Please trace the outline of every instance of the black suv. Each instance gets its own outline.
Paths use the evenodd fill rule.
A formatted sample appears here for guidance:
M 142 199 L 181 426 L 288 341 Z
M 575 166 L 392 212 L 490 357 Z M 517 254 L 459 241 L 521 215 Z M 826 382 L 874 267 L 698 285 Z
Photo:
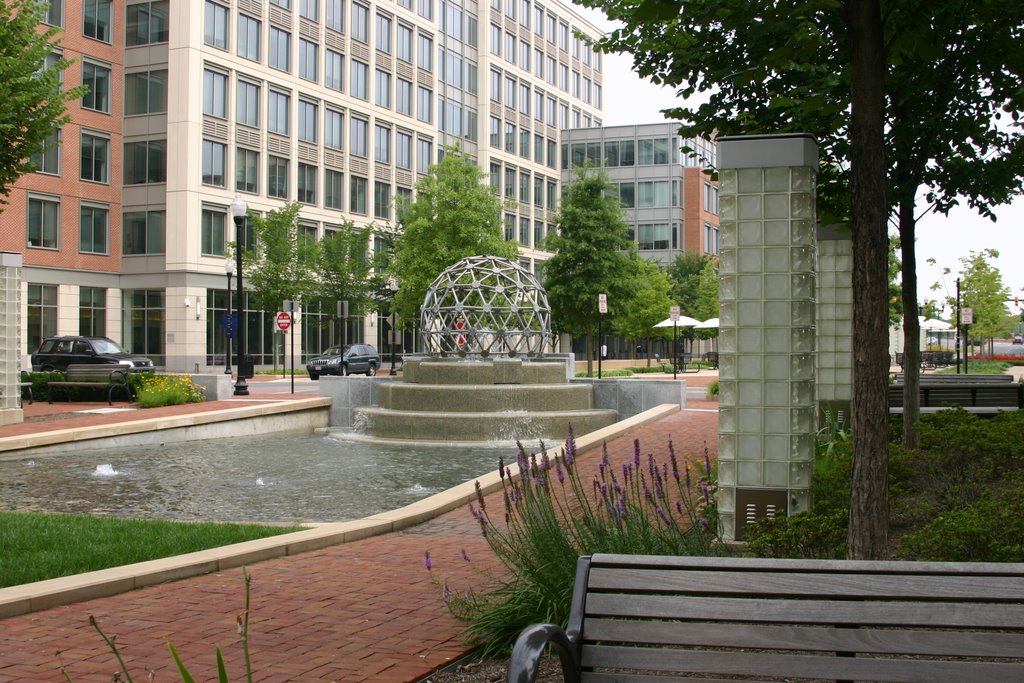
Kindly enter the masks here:
M 65 372 L 69 364 L 114 364 L 126 366 L 132 372 L 154 371 L 154 364 L 149 358 L 132 354 L 115 342 L 105 337 L 61 336 L 45 338 L 36 352 L 31 355 L 32 371 L 54 371 Z
M 364 373 L 368 376 L 374 376 L 380 364 L 380 358 L 374 347 L 366 344 L 354 344 L 343 347 L 337 346 L 329 348 L 320 355 L 308 360 L 306 366 L 309 375 L 312 380 L 316 380 L 322 375 L 336 375 L 343 376 L 353 373 Z

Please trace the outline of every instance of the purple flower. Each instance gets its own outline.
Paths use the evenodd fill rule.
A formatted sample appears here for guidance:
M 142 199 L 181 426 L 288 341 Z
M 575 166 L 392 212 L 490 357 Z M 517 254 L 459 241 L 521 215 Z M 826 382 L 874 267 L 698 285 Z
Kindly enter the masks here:
M 576 445 L 572 428 L 570 425 L 568 436 L 565 443 L 565 461 L 567 467 L 571 467 L 574 462 L 576 453 Z
M 486 511 L 486 505 L 484 496 L 482 492 L 482 488 L 478 480 L 475 483 L 475 488 L 476 498 L 480 507 L 481 511 Z
M 544 471 L 548 471 L 551 466 L 550 459 L 548 453 L 545 451 L 542 456 L 541 465 L 541 469 Z
M 429 571 L 432 569 L 432 563 L 429 551 L 425 551 L 423 563 L 425 568 Z
M 684 461 L 685 469 L 685 479 L 687 492 L 691 489 L 692 484 L 690 470 L 691 472 L 691 467 L 688 459 Z
M 461 549 L 460 552 L 461 556 L 464 561 L 468 562 L 471 560 L 470 559 L 468 555 L 464 549 Z
M 705 442 L 703 455 L 704 457 L 704 461 L 705 471 L 706 475 L 710 476 L 712 472 L 712 467 L 711 465 L 709 451 L 707 446 L 707 442 Z
M 619 515 L 621 518 L 625 518 L 627 516 L 627 512 L 626 499 L 625 495 L 620 495 L 617 502 Z
M 674 479 L 678 482 L 680 478 L 678 464 L 673 444 L 670 437 L 668 447 L 670 462 L 672 467 L 672 471 Z
M 505 467 L 504 460 L 503 456 L 499 458 L 499 465 L 498 469 L 500 478 L 503 481 L 505 477 Z
M 710 505 L 710 489 L 706 484 L 702 483 L 700 487 L 704 499 L 705 505 Z
M 506 467 L 505 473 L 507 478 L 508 478 L 510 481 L 512 477 L 510 467 Z
M 640 444 L 639 439 L 634 439 L 633 460 L 634 465 L 639 469 L 640 463 Z
M 678 500 L 677 500 L 675 504 L 676 509 L 678 513 L 678 514 L 683 515 L 684 512 L 682 502 Z
M 445 582 L 442 589 L 442 599 L 446 604 L 450 604 L 452 600 L 452 594 L 448 585 L 447 582 Z
M 557 479 L 560 484 L 564 484 L 565 476 L 564 472 L 561 465 L 561 459 L 556 457 L 555 461 L 555 465 L 556 475 Z
M 708 532 L 712 532 L 711 527 L 706 517 L 702 515 L 698 520 L 700 525 Z
M 670 524 L 670 521 L 664 509 L 659 505 L 656 508 L 656 512 L 658 516 L 666 525 Z

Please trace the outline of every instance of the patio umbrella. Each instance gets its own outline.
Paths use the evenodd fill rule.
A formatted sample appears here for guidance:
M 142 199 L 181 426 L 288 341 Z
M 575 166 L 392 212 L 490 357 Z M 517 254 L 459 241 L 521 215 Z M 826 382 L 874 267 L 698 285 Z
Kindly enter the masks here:
M 716 318 L 711 318 L 694 326 L 697 329 L 719 329 L 719 318 L 715 317 Z
M 678 320 L 674 322 L 671 317 L 658 323 L 653 327 L 658 328 L 670 328 L 674 326 L 683 327 L 694 327 L 700 325 L 701 321 L 695 319 L 684 315 L 680 315 Z
M 920 324 L 920 329 L 934 331 L 946 331 L 951 330 L 955 327 L 950 323 L 936 319 L 931 319 L 919 318 Z

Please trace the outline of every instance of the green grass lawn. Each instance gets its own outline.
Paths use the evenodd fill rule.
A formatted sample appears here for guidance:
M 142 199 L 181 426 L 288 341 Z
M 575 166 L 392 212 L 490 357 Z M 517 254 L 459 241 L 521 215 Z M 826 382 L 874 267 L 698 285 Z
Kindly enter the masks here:
M 302 530 L 295 527 L 137 520 L 76 515 L 0 512 L 0 588 L 177 555 Z

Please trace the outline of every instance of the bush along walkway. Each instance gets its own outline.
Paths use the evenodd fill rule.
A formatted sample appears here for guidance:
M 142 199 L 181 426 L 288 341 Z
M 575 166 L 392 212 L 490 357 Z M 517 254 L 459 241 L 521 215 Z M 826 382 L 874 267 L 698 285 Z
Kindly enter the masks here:
M 466 625 L 449 614 L 437 577 L 442 572 L 453 589 L 480 591 L 488 584 L 487 573 L 501 577 L 504 570 L 487 545 L 468 507 L 462 507 L 423 524 L 395 533 L 252 565 L 247 569 L 252 578 L 248 644 L 257 680 L 414 682 L 468 653 L 471 648 L 461 634 Z M 178 680 L 178 673 L 166 645 L 170 641 L 196 680 L 217 680 L 214 648 L 220 646 L 228 671 L 237 677 L 245 669 L 236 623 L 246 601 L 241 568 L 2 620 L 0 620 L 0 683 L 62 681 L 61 665 L 75 682 L 110 680 L 118 662 L 88 621 L 92 614 L 107 635 L 117 635 L 117 645 L 134 680 L 146 680 L 146 671 L 155 671 L 157 680 Z M 717 403 L 690 399 L 687 410 L 641 428 L 608 444 L 608 451 L 617 459 L 632 457 L 634 437 L 647 449 L 661 451 L 671 438 L 678 454 L 693 457 L 717 443 Z M 602 454 L 598 448 L 579 456 L 580 476 L 587 482 L 596 471 Z M 501 497 L 490 497 L 491 509 L 501 509 Z M 425 552 L 429 551 L 433 571 L 424 569 Z

